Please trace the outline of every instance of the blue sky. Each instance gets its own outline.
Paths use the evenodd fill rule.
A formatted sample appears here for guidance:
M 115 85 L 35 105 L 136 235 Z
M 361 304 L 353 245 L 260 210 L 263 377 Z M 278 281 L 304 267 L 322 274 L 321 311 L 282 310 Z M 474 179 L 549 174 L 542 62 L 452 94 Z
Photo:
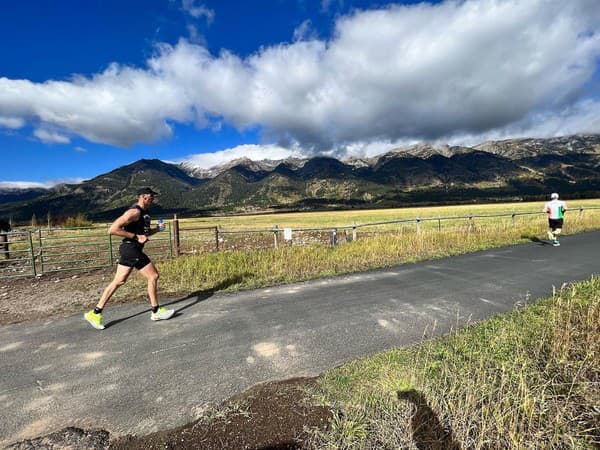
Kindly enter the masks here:
M 537 137 L 600 132 L 600 3 L 596 0 L 478 0 L 432 2 L 345 0 L 110 0 L 62 1 L 25 0 L 3 3 L 0 19 L 0 146 L 4 169 L 0 177 L 0 187 L 88 179 L 144 157 L 208 167 L 245 155 L 255 160 L 326 154 L 338 157 L 367 157 L 420 141 L 472 145 L 486 140 L 528 136 Z

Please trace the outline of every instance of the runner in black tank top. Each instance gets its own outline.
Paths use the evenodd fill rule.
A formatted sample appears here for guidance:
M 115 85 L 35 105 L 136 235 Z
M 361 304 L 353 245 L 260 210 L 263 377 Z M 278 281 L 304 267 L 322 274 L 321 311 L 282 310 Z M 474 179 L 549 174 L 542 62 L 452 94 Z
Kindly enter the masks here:
M 159 231 L 157 227 L 151 229 L 151 222 L 148 210 L 154 199 L 156 192 L 149 188 L 145 188 L 138 192 L 139 196 L 137 203 L 130 208 L 110 226 L 109 233 L 124 238 L 119 248 L 120 257 L 114 279 L 104 291 L 96 307 L 83 316 L 95 329 L 105 329 L 102 320 L 102 311 L 105 305 L 119 287 L 124 284 L 133 269 L 137 269 L 148 280 L 148 293 L 152 307 L 151 320 L 163 320 L 171 318 L 175 310 L 169 310 L 159 305 L 157 295 L 158 271 L 150 259 L 143 251 L 144 246 L 150 236 Z
M 151 229 L 151 219 L 149 214 L 147 210 L 145 210 L 137 204 L 132 205 L 130 209 L 137 209 L 140 213 L 139 217 L 136 221 L 129 223 L 123 227 L 126 231 L 135 235 L 149 234 Z M 136 242 L 143 247 L 143 244 L 141 244 L 137 241 L 128 237 L 123 238 L 123 242 Z
M 151 220 L 147 210 L 144 209 L 135 203 L 130 209 L 134 209 L 139 212 L 137 220 L 128 223 L 122 228 L 127 232 L 133 234 L 133 238 L 125 236 L 119 248 L 120 258 L 118 263 L 121 265 L 134 268 L 141 270 L 151 262 L 150 258 L 143 252 L 145 242 L 140 242 L 138 236 L 144 235 L 147 236 L 151 234 Z

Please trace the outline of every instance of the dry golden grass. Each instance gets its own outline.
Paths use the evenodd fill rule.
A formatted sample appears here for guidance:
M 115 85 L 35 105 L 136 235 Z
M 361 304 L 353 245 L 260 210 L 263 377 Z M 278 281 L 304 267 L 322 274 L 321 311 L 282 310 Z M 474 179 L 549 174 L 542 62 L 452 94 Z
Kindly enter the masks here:
M 542 202 L 521 202 L 515 203 L 439 206 L 385 209 L 330 211 L 308 212 L 234 216 L 221 216 L 185 219 L 180 220 L 182 227 L 217 226 L 225 230 L 248 229 L 269 229 L 276 225 L 281 229 L 287 227 L 293 228 L 350 226 L 354 223 L 361 224 L 384 221 L 420 218 L 431 218 L 456 216 L 510 213 L 541 212 L 543 204 Z M 600 199 L 566 200 L 570 211 L 567 215 L 573 215 L 578 208 L 600 207 Z

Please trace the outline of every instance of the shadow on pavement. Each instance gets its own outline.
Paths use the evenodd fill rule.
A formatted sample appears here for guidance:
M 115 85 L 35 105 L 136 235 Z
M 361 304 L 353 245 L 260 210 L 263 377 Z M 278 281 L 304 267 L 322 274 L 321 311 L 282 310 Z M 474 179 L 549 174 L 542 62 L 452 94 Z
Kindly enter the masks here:
M 182 298 L 173 300 L 169 302 L 162 304 L 162 306 L 171 306 L 190 299 L 195 298 L 195 300 L 179 308 L 175 308 L 175 313 L 173 318 L 181 314 L 182 311 L 210 298 L 217 292 L 242 281 L 247 274 L 241 274 L 234 277 L 226 279 L 212 288 L 207 290 L 193 292 Z M 111 321 L 105 324 L 105 328 L 108 328 L 135 317 L 150 312 L 152 308 L 146 308 L 146 309 L 122 318 Z
M 546 245 L 550 245 L 553 244 L 549 241 L 545 240 L 543 240 L 535 236 L 523 236 L 533 242 L 537 243 L 538 245 L 542 245 L 542 246 Z
M 443 426 L 436 414 L 428 404 L 423 394 L 413 389 L 405 391 L 397 391 L 398 400 L 405 400 L 411 403 L 416 407 L 416 411 L 411 420 L 411 427 L 415 444 L 419 450 L 461 450 L 460 444 L 454 439 L 452 430 Z

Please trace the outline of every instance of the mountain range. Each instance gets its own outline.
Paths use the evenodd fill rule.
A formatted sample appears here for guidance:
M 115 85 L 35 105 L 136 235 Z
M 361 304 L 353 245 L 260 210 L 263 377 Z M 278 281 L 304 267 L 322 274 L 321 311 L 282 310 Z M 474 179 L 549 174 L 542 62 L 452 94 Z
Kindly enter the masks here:
M 516 139 L 486 142 L 473 147 L 422 144 L 396 149 L 372 158 L 352 158 L 344 160 L 320 156 L 304 159 L 268 160 L 258 161 L 242 158 L 208 170 L 195 167 L 189 163 L 171 164 L 156 159 L 148 160 L 143 159 L 78 184 L 62 184 L 49 189 L 0 189 L 0 218 L 6 217 L 16 221 L 29 221 L 33 215 L 42 218 L 49 214 L 57 218 L 81 213 L 94 220 L 112 220 L 136 200 L 136 190 L 148 185 L 160 193 L 152 215 L 178 213 L 181 217 L 219 213 L 245 213 L 262 211 L 394 207 L 413 205 L 545 199 L 549 192 L 557 191 L 566 197 L 600 197 L 600 135 L 577 135 L 548 139 Z

